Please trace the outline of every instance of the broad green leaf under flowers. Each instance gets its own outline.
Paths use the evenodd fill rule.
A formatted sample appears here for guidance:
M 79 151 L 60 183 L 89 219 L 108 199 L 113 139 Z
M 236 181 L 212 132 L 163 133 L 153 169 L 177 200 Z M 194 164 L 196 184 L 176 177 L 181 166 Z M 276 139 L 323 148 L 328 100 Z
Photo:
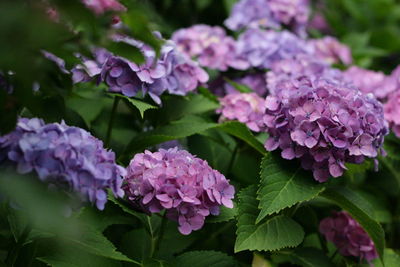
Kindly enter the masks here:
M 221 252 L 213 251 L 191 251 L 183 254 L 177 257 L 175 261 L 175 266 L 181 266 L 202 267 L 206 266 L 219 267 L 232 267 L 239 266 L 233 257 L 227 255 Z
M 311 200 L 324 190 L 324 186 L 314 181 L 311 173 L 303 170 L 299 165 L 292 162 L 289 162 L 270 152 L 262 161 L 261 166 L 261 182 L 260 187 L 257 193 L 257 198 L 260 202 L 259 207 L 261 211 L 257 218 L 256 222 L 258 223 L 267 216 L 280 211 L 285 208 L 290 207 L 300 202 Z
M 239 194 L 239 201 L 238 208 L 239 212 L 237 224 L 237 237 L 235 245 L 235 252 L 239 252 L 245 250 L 272 251 L 284 248 L 297 246 L 304 240 L 304 230 L 299 224 L 289 217 L 282 215 L 271 217 L 264 221 L 257 224 L 256 221 L 259 211 L 257 207 L 259 203 L 256 198 L 256 193 L 257 189 L 254 185 L 242 190 Z

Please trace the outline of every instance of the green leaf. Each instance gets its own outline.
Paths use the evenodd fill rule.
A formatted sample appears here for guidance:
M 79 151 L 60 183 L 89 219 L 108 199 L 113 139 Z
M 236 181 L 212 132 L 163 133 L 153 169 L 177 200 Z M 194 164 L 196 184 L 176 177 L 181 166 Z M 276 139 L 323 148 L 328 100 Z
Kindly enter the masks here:
M 227 133 L 236 137 L 244 141 L 250 146 L 263 155 L 267 153 L 262 143 L 258 140 L 255 137 L 245 125 L 236 121 L 232 121 L 230 122 L 226 122 L 218 126 L 219 128 Z
M 384 250 L 384 260 L 383 258 L 384 266 L 379 260 L 375 260 L 373 263 L 375 267 L 398 267 L 399 265 L 400 259 L 400 255 L 393 250 L 388 248 Z
M 175 261 L 175 266 L 179 266 L 202 267 L 209 266 L 216 267 L 233 267 L 238 266 L 238 264 L 233 257 L 227 255 L 221 252 L 213 251 L 191 251 L 183 254 L 177 257 Z
M 110 93 L 110 95 L 124 99 L 125 99 L 136 108 L 138 109 L 142 118 L 144 117 L 144 112 L 150 109 L 157 109 L 158 107 L 152 105 L 142 101 L 132 98 L 122 95 L 118 94 Z
M 262 154 L 266 153 L 265 149 L 262 145 L 247 128 L 245 125 L 235 121 L 227 122 L 220 124 L 204 121 L 202 118 L 194 116 L 187 116 L 181 120 L 170 123 L 170 124 L 142 134 L 135 136 L 128 145 L 124 153 L 125 158 L 131 158 L 130 156 L 136 152 L 141 151 L 147 148 L 167 141 L 179 139 L 191 136 L 195 134 L 199 134 L 207 130 L 214 129 L 219 129 L 228 133 L 242 140 Z
M 237 90 L 238 92 L 243 93 L 249 93 L 253 92 L 253 90 L 247 86 L 242 84 L 240 84 L 231 80 L 227 78 L 225 78 L 223 79 L 227 82 Z
M 144 223 L 146 223 L 146 216 L 148 216 L 144 213 L 141 213 L 137 211 L 133 210 L 133 209 L 129 204 L 122 200 L 118 199 L 115 198 L 113 194 L 109 193 L 108 196 L 108 200 L 115 204 L 119 207 L 126 213 L 131 215 L 135 217 Z
M 258 202 L 256 198 L 257 187 L 253 185 L 241 191 L 239 195 L 237 230 L 237 237 L 234 250 L 238 252 L 246 250 L 272 251 L 288 247 L 294 247 L 299 245 L 304 239 L 304 231 L 300 225 L 290 218 L 282 215 L 269 218 L 264 222 L 256 224 L 256 219 L 259 213 L 258 206 Z
M 214 216 L 210 215 L 209 218 L 208 216 L 206 222 L 211 223 L 216 223 L 229 221 L 233 219 L 234 219 L 238 212 L 238 211 L 236 203 L 233 208 L 228 208 L 224 206 L 220 207 L 220 213 L 218 216 Z
M 372 214 L 370 206 L 366 205 L 366 201 L 358 195 L 352 191 L 346 188 L 329 188 L 324 191 L 321 196 L 331 201 L 339 206 L 350 214 L 364 229 L 368 234 L 373 241 L 380 257 L 383 258 L 383 253 L 385 246 L 385 234 L 380 224 L 371 218 L 372 217 L 368 214 Z
M 79 95 L 73 95 L 70 97 L 66 98 L 66 106 L 70 108 L 79 114 L 82 118 L 86 124 L 86 125 L 90 127 L 92 122 L 93 121 L 99 116 L 104 107 L 105 107 L 106 103 L 105 99 L 103 99 L 99 97 L 90 99 L 88 98 L 83 97 Z
M 283 209 L 294 205 L 300 202 L 311 200 L 323 191 L 324 187 L 316 182 L 314 180 L 311 173 L 303 170 L 298 164 L 290 163 L 273 153 L 269 153 L 262 161 L 261 166 L 261 183 L 257 195 L 257 197 L 260 202 L 259 207 L 261 211 L 257 219 L 257 223 L 270 214 L 277 213 Z
M 291 252 L 281 252 L 278 254 L 283 254 L 289 257 L 286 258 L 293 264 L 299 265 L 305 267 L 333 267 L 335 266 L 327 256 L 321 250 L 314 248 L 299 248 Z
M 73 249 L 69 248 L 62 251 L 57 252 L 52 255 L 50 255 L 38 258 L 36 259 L 50 266 L 59 267 L 85 267 L 89 266 L 104 267 L 117 267 L 122 265 L 119 262 L 102 257 L 97 256 L 85 253 L 77 249 Z
M 130 262 L 135 262 L 120 252 L 116 250 L 115 246 L 104 236 L 103 237 L 102 233 L 95 230 L 90 227 L 86 227 L 81 229 L 79 238 L 73 237 L 64 236 L 65 239 L 71 242 L 77 246 L 81 249 L 89 253 L 100 256 L 115 260 Z

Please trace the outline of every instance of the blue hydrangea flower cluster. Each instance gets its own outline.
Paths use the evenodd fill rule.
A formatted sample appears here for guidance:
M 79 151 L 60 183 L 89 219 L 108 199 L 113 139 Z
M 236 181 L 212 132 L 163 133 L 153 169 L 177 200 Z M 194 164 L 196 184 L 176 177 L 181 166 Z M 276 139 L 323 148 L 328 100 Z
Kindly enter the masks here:
M 223 175 L 209 166 L 207 162 L 196 157 L 184 150 L 178 150 L 178 148 L 172 148 L 167 150 L 161 149 L 154 153 L 147 151 L 144 153 L 136 154 L 128 166 L 125 181 L 124 190 L 129 200 L 135 205 L 140 205 L 144 210 L 152 213 L 156 213 L 165 209 L 167 213 L 167 217 L 172 220 L 177 221 L 179 225 L 178 229 L 183 234 L 187 235 L 193 231 L 202 228 L 206 215 L 219 215 L 219 207 L 223 205 L 229 208 L 233 208 L 234 187 L 229 182 Z
M 115 163 L 115 153 L 105 150 L 102 142 L 94 137 L 88 132 L 80 128 L 67 126 L 65 123 L 56 123 L 46 124 L 41 120 L 36 118 L 32 119 L 21 118 L 18 122 L 16 130 L 4 136 L 0 137 L 0 163 L 9 162 L 17 164 L 17 171 L 22 174 L 34 171 L 38 174 L 40 180 L 53 183 L 60 186 L 66 186 L 71 190 L 78 193 L 85 199 L 95 204 L 99 210 L 103 210 L 107 201 L 107 190 L 110 188 L 116 197 L 123 197 L 124 193 L 121 188 L 125 169 Z
M 171 94 L 180 95 L 184 95 L 196 89 L 199 84 L 207 82 L 209 77 L 207 73 L 195 62 L 178 50 L 172 41 L 166 41 L 162 47 L 161 51 L 161 55 L 158 59 L 154 50 L 141 42 L 136 41 L 125 36 L 114 36 L 115 41 L 124 42 L 136 47 L 140 49 L 144 56 L 145 60 L 144 64 L 137 64 L 119 56 L 116 56 L 103 49 L 99 49 L 95 50 L 95 60 L 84 59 L 83 64 L 76 66 L 73 70 L 73 78 L 74 82 L 85 82 L 96 78 L 98 82 L 105 82 L 108 86 L 110 91 L 120 93 L 130 97 L 140 94 L 144 95 L 148 94 L 156 103 L 161 104 L 160 96 L 166 91 Z
M 382 104 L 371 95 L 364 95 L 356 88 L 329 78 L 303 76 L 296 78 L 284 80 L 277 85 L 275 95 L 268 96 L 266 100 L 267 109 L 264 118 L 269 136 L 265 144 L 266 150 L 271 151 L 280 148 L 282 157 L 288 159 L 300 158 L 305 169 L 312 170 L 316 181 L 325 182 L 330 176 L 337 177 L 341 176 L 346 168 L 345 163 L 362 163 L 366 157 L 375 158 L 382 150 L 384 137 L 388 132 L 388 126 L 384 119 Z

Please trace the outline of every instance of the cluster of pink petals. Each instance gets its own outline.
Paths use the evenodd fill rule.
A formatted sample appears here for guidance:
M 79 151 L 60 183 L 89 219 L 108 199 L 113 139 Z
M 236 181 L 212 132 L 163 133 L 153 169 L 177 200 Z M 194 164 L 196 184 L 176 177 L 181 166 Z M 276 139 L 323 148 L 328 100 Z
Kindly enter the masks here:
M 265 110 L 265 100 L 257 95 L 256 93 L 231 93 L 220 99 L 221 106 L 216 112 L 222 115 L 221 120 L 237 120 L 241 122 L 246 124 L 248 128 L 256 132 L 260 132 L 263 128 L 263 118 Z
M 397 91 L 389 95 L 388 100 L 384 105 L 384 114 L 385 118 L 389 123 L 393 132 L 397 135 L 396 136 L 400 138 L 400 90 L 397 90 Z
M 357 67 L 358 66 L 352 66 L 347 70 L 343 72 L 343 76 L 345 81 L 351 82 L 359 88 L 362 92 L 366 94 L 371 93 L 376 97 L 380 99 L 384 99 L 391 93 L 396 90 L 399 86 L 400 67 L 397 67 L 390 75 L 386 75 L 382 72 L 377 72 Z
M 327 62 L 328 64 L 341 63 L 348 65 L 352 63 L 352 58 L 351 51 L 349 47 L 341 43 L 335 38 L 330 36 L 325 37 L 320 39 L 310 40 L 311 45 L 314 47 L 314 55 L 322 60 Z
M 296 78 L 284 80 L 277 85 L 275 92 L 266 98 L 266 112 L 264 119 L 269 136 L 265 144 L 266 150 L 271 151 L 280 148 L 282 157 L 288 159 L 300 158 L 303 168 L 313 171 L 314 178 L 320 182 L 325 182 L 330 176 L 337 177 L 341 176 L 346 168 L 345 163 L 362 163 L 366 157 L 375 158 L 381 151 L 384 137 L 388 132 L 386 123 L 383 116 L 383 106 L 372 96 L 363 94 L 356 88 L 329 78 L 319 77 L 319 78 L 303 76 Z
M 223 71 L 225 71 L 230 67 L 242 70 L 248 68 L 248 63 L 237 55 L 236 42 L 232 37 L 227 36 L 225 31 L 222 27 L 215 26 L 201 25 L 195 25 L 189 28 L 180 29 L 173 34 L 172 39 L 177 45 L 179 50 L 192 58 L 196 59 L 199 63 L 202 66 Z
M 167 150 L 161 149 L 154 153 L 147 151 L 144 153 L 136 154 L 130 163 L 127 169 L 127 174 L 123 188 L 130 201 L 134 204 L 139 204 L 144 210 L 152 213 L 156 213 L 165 209 L 167 213 L 167 217 L 178 222 L 179 226 L 178 228 L 181 233 L 186 235 L 195 230 L 202 228 L 206 215 L 219 215 L 219 207 L 223 205 L 229 208 L 233 207 L 234 188 L 223 175 L 209 166 L 207 162 L 196 157 L 184 150 L 178 150 L 178 148 L 172 148 Z
M 83 4 L 84 4 L 95 13 L 99 15 L 104 13 L 108 11 L 114 11 L 119 12 L 126 11 L 126 9 L 122 4 L 117 1 L 119 0 L 82 0 Z
M 364 260 L 370 261 L 377 258 L 378 256 L 374 243 L 364 230 L 347 212 L 342 211 L 340 212 L 336 212 L 330 217 L 323 219 L 320 223 L 319 230 L 325 237 L 328 241 L 333 242 L 338 249 L 340 254 L 344 256 L 353 256 L 359 258 L 360 260 Z

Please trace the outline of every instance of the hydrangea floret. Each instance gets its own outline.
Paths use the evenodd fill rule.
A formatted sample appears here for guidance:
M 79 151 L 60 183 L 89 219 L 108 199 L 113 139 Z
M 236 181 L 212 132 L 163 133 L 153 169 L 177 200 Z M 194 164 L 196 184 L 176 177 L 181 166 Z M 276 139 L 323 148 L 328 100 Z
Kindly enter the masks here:
M 35 171 L 39 177 L 40 180 L 52 183 L 61 187 L 75 192 L 81 195 L 84 199 L 96 204 L 98 209 L 103 210 L 107 201 L 107 190 L 110 189 L 116 197 L 121 197 L 125 194 L 121 188 L 125 169 L 115 163 L 115 153 L 103 148 L 103 143 L 88 132 L 80 128 L 67 126 L 64 122 L 60 123 L 45 124 L 42 120 L 35 118 L 31 119 L 21 118 L 18 122 L 16 130 L 4 136 L 0 137 L 0 163 L 4 164 L 9 163 L 15 163 L 17 166 L 17 171 L 22 174 Z
M 315 179 L 320 182 L 325 182 L 330 176 L 337 177 L 342 175 L 346 168 L 345 163 L 362 163 L 366 158 L 375 158 L 382 150 L 384 137 L 388 132 L 387 124 L 384 119 L 382 104 L 371 95 L 364 95 L 356 88 L 329 78 L 322 77 L 316 78 L 304 76 L 289 80 L 285 80 L 276 86 L 277 90 L 271 95 L 266 98 L 266 112 L 264 120 L 269 136 L 265 144 L 266 150 L 271 151 L 281 149 L 283 158 L 290 160 L 296 158 L 300 158 L 304 169 L 312 170 Z
M 216 112 L 221 115 L 220 121 L 229 120 L 237 120 L 247 125 L 247 127 L 253 131 L 258 132 L 264 129 L 263 118 L 265 111 L 265 99 L 260 97 L 255 93 L 231 93 L 220 99 L 221 106 Z
M 369 262 L 379 257 L 378 256 L 374 243 L 365 231 L 356 220 L 354 220 L 345 210 L 340 212 L 334 212 L 332 216 L 325 218 L 320 222 L 319 229 L 320 233 L 324 235 L 327 240 L 331 242 L 337 247 L 340 254 L 344 256 L 351 256 L 359 258 L 361 261 L 365 259 Z
M 192 58 L 198 61 L 201 66 L 218 70 L 225 71 L 230 67 L 241 70 L 245 70 L 249 67 L 248 62 L 237 55 L 236 41 L 231 37 L 226 35 L 226 33 L 224 29 L 218 26 L 211 26 L 200 24 L 191 27 L 178 30 L 173 34 L 172 39 L 177 45 L 178 49 L 183 53 Z
M 145 151 L 144 153 L 136 154 L 128 166 L 125 181 L 124 189 L 127 197 L 135 205 L 139 205 L 146 211 L 152 213 L 157 213 L 162 210 L 166 210 L 166 216 L 170 219 L 178 222 L 178 229 L 182 234 L 187 235 L 193 231 L 198 230 L 204 225 L 205 218 L 209 215 L 218 215 L 220 206 L 224 206 L 229 208 L 233 207 L 234 188 L 223 175 L 209 166 L 207 162 L 196 157 L 184 150 L 180 150 L 177 148 L 172 148 L 167 150 L 161 149 L 156 152 Z

